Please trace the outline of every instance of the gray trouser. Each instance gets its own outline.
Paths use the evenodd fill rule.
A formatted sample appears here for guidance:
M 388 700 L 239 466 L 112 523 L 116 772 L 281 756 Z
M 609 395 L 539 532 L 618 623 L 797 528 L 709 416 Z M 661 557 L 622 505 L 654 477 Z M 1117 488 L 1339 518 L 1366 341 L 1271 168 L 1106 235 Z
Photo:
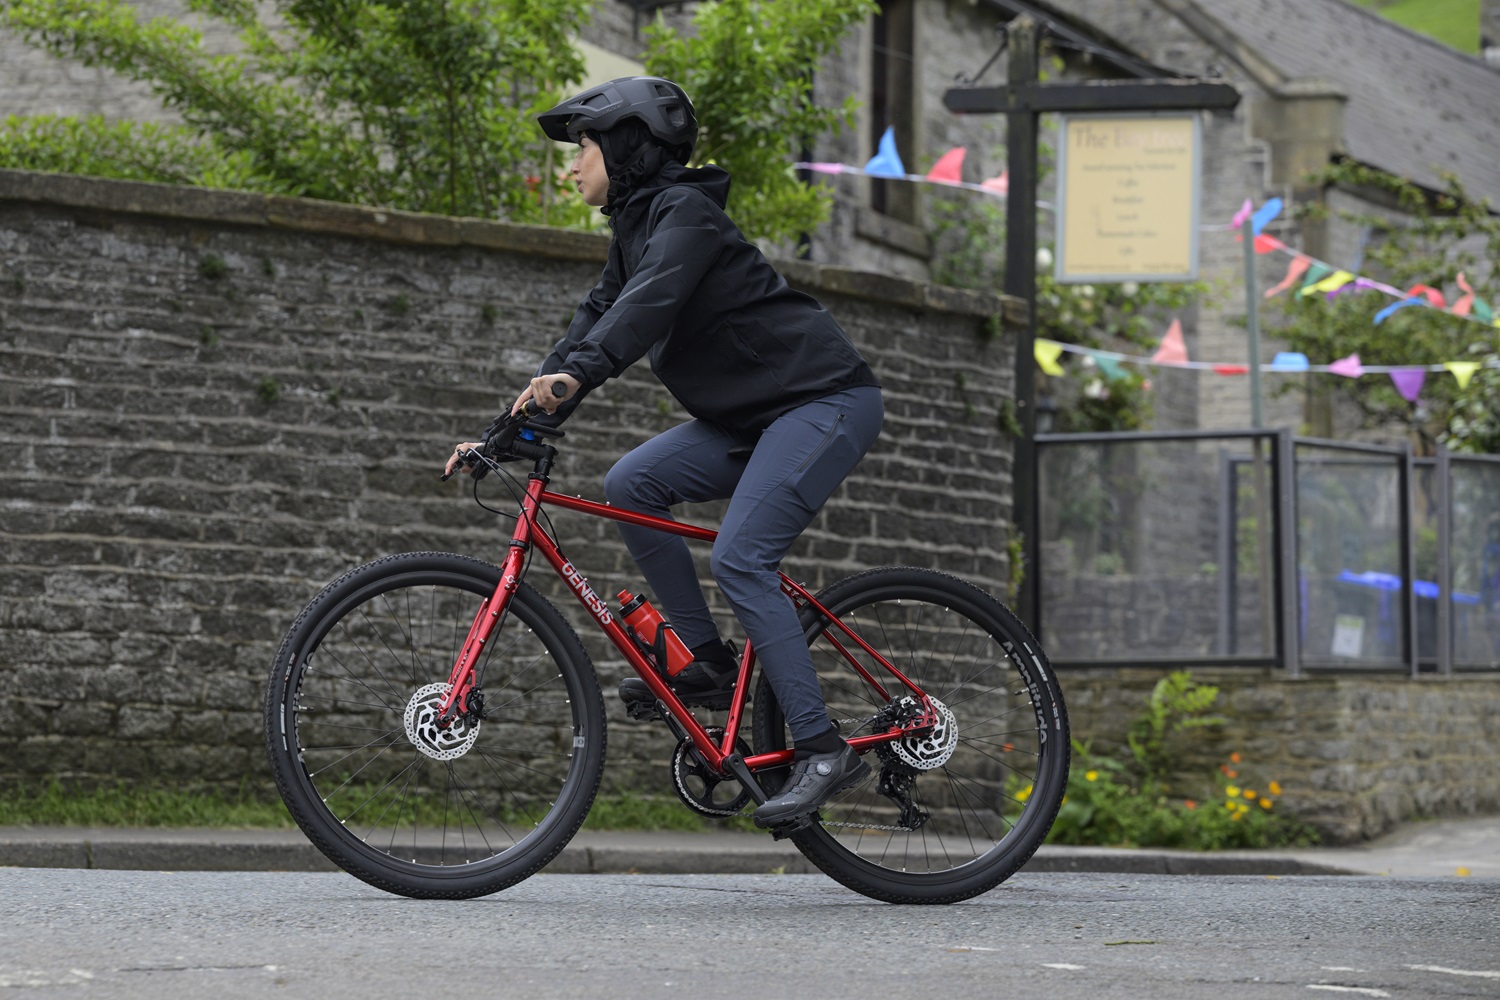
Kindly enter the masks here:
M 605 477 L 605 494 L 613 505 L 669 519 L 672 504 L 731 498 L 711 556 L 711 572 L 738 618 L 774 690 L 794 740 L 810 738 L 831 725 L 794 607 L 780 588 L 777 572 L 783 556 L 879 435 L 884 405 L 878 387 L 857 387 L 804 404 L 778 418 L 756 439 L 745 439 L 707 421 L 693 420 L 668 430 L 624 455 Z M 688 646 L 694 647 L 720 638 L 700 586 L 688 545 L 684 538 L 620 523 L 619 530 L 657 600 L 659 608 Z

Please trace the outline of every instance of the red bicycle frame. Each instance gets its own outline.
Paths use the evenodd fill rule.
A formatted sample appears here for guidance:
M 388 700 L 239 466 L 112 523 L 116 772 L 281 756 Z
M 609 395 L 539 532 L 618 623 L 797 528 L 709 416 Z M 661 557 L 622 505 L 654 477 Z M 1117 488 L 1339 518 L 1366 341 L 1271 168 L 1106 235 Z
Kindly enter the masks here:
M 450 689 L 440 705 L 439 719 L 449 719 L 475 686 L 475 668 L 490 636 L 503 618 L 523 574 L 528 551 L 538 551 L 566 583 L 576 599 L 682 727 L 709 768 L 721 773 L 737 754 L 735 747 L 748 691 L 754 653 L 750 641 L 746 642 L 721 744 L 716 744 L 637 646 L 606 603 L 565 556 L 556 540 L 537 522 L 536 512 L 545 504 L 712 543 L 718 533 L 710 529 L 616 508 L 610 505 L 547 490 L 547 476 L 539 471 L 530 477 L 503 566 L 501 580 L 494 593 L 482 602 L 449 677 Z M 860 752 L 931 727 L 937 720 L 924 691 L 871 645 L 818 602 L 802 585 L 779 573 L 782 589 L 800 607 L 812 607 L 835 628 L 823 634 L 859 676 L 887 701 L 893 696 L 840 639 L 840 635 L 912 693 L 921 710 L 915 717 L 882 733 L 851 738 L 848 742 Z M 751 772 L 791 763 L 793 752 L 787 749 L 744 757 L 743 762 Z

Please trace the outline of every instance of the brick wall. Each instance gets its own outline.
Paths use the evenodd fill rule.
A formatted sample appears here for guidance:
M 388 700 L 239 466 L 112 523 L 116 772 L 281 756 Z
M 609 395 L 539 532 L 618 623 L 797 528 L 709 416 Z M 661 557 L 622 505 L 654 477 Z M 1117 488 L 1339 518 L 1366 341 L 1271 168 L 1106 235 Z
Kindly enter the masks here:
M 590 235 L 275 198 L 0 171 L 0 784 L 38 775 L 240 783 L 263 781 L 259 703 L 271 655 L 297 610 L 339 571 L 390 551 L 454 549 L 498 559 L 496 520 L 436 473 L 454 441 L 477 432 L 527 378 L 598 274 L 606 242 Z M 1001 298 L 788 261 L 788 279 L 822 298 L 867 355 L 884 383 L 888 416 L 882 440 L 793 551 L 790 572 L 817 587 L 858 569 L 895 562 L 937 566 L 1003 589 L 1011 475 L 1009 439 L 997 429 L 997 411 L 1011 396 L 1013 341 L 986 335 Z M 569 428 L 559 485 L 594 496 L 613 456 L 684 417 L 643 366 L 594 395 Z M 630 726 L 612 704 L 610 782 L 660 790 L 671 742 L 661 731 Z M 603 594 L 639 581 L 610 525 L 564 515 L 570 555 Z M 610 693 L 624 664 L 584 633 Z M 577 622 L 576 606 L 553 588 L 554 600 Z
M 1420 817 L 1491 814 L 1500 809 L 1500 778 L 1491 764 L 1500 752 L 1500 685 L 1493 676 L 1403 678 L 1398 676 L 1317 676 L 1291 681 L 1263 671 L 1195 669 L 1196 680 L 1221 686 L 1216 710 L 1227 718 L 1224 726 L 1192 731 L 1193 738 L 1179 743 L 1179 778 L 1174 790 L 1183 795 L 1202 795 L 1216 768 L 1237 752 L 1240 784 L 1254 788 L 1276 779 L 1284 789 L 1279 807 L 1317 828 L 1328 842 L 1347 843 L 1387 832 L 1399 821 Z M 1061 674 L 1074 733 L 1082 738 L 1097 737 L 1096 750 L 1128 757 L 1122 737 L 1129 720 L 1141 713 L 1160 670 L 1068 670 Z

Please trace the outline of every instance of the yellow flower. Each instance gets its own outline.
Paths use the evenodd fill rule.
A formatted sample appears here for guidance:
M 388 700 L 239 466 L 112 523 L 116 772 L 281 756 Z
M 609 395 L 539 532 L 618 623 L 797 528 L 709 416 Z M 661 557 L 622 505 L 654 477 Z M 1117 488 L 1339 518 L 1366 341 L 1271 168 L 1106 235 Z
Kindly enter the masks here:
M 1273 780 L 1269 782 L 1268 788 L 1271 795 L 1278 796 L 1282 794 L 1282 789 L 1277 781 Z
M 1231 798 L 1236 798 L 1241 794 L 1241 790 L 1236 786 L 1230 785 L 1225 788 L 1226 795 Z
M 1254 799 L 1258 797 L 1258 793 L 1256 791 L 1249 789 L 1243 790 L 1243 796 L 1248 799 Z
M 1274 803 L 1268 798 L 1260 798 L 1259 804 L 1263 810 L 1270 810 Z
M 1015 797 L 1018 801 L 1023 802 L 1027 801 L 1033 790 L 1033 785 L 1029 785 L 1017 793 Z
M 1098 776 L 1097 770 L 1088 770 L 1084 776 L 1086 781 L 1093 782 L 1097 780 Z

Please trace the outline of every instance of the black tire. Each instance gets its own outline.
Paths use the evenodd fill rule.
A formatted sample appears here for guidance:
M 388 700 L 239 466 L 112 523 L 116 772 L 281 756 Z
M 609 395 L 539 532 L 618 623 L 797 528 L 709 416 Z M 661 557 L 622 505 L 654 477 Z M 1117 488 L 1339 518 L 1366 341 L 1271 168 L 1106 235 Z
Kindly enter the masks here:
M 891 567 L 855 575 L 826 588 L 817 599 L 933 697 L 952 710 L 955 735 L 950 739 L 910 740 L 865 754 L 873 775 L 821 807 L 817 822 L 791 837 L 801 852 L 824 873 L 861 894 L 892 903 L 950 903 L 986 892 L 1019 870 L 1044 840 L 1055 819 L 1066 788 L 1070 754 L 1069 729 L 1063 700 L 1047 657 L 1022 623 L 994 597 L 958 578 L 921 568 Z M 830 624 L 809 608 L 801 616 L 829 711 L 847 736 L 870 734 L 869 720 L 887 702 L 851 669 L 824 636 Z M 757 753 L 784 748 L 790 743 L 773 691 L 762 671 L 755 694 L 754 746 Z M 919 827 L 903 826 L 895 799 L 876 791 L 883 771 L 910 778 L 909 800 L 930 815 Z M 862 656 L 867 668 L 896 696 L 906 690 Z M 785 775 L 765 771 L 761 784 L 774 794 Z M 854 646 L 835 630 L 846 649 Z
M 493 594 L 502 574 L 496 566 L 455 554 L 424 552 L 386 557 L 353 570 L 329 585 L 300 614 L 281 644 L 270 676 L 265 705 L 267 748 L 277 786 L 293 818 L 316 847 L 342 869 L 386 891 L 419 898 L 466 898 L 499 891 L 532 875 L 559 853 L 584 821 L 599 786 L 606 747 L 605 716 L 597 679 L 584 647 L 557 609 L 524 582 L 515 593 L 507 618 L 492 636 L 480 661 L 485 719 L 468 730 L 423 728 L 423 708 L 441 695 L 481 601 Z

